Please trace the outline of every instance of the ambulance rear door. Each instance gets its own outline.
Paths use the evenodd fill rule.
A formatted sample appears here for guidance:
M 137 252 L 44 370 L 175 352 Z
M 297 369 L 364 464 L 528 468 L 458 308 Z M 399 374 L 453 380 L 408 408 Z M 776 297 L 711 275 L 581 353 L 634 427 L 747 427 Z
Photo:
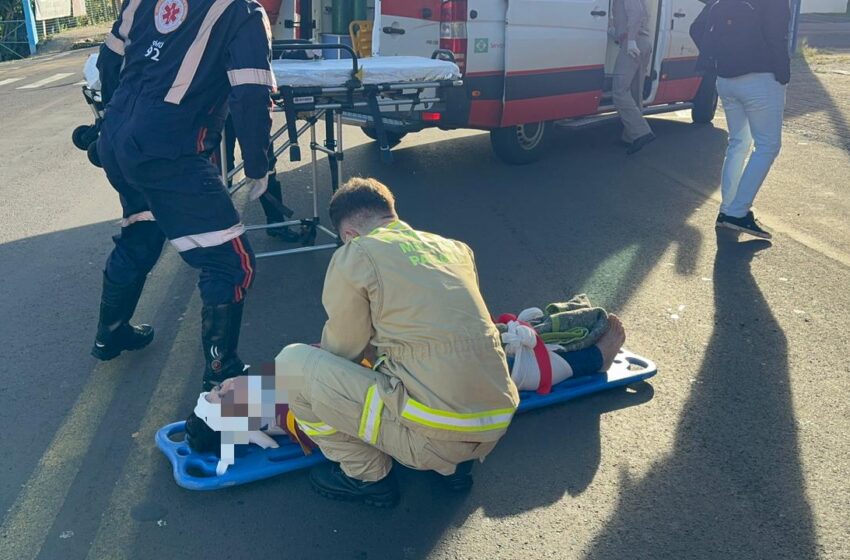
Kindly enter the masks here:
M 596 113 L 602 96 L 607 40 L 608 16 L 608 0 L 508 0 L 505 40 L 505 87 L 502 126 L 547 121 Z
M 671 0 L 664 3 L 660 18 L 662 29 L 666 27 L 667 37 L 662 37 L 666 41 L 659 40 L 659 44 L 656 52 L 663 55 L 660 65 L 658 87 L 653 103 L 658 104 L 692 100 L 702 79 L 696 69 L 696 62 L 699 53 L 689 34 L 690 26 L 705 5 L 698 0 Z
M 430 57 L 439 47 L 441 0 L 376 0 L 375 12 L 377 21 L 373 34 L 373 50 L 383 56 L 417 56 Z

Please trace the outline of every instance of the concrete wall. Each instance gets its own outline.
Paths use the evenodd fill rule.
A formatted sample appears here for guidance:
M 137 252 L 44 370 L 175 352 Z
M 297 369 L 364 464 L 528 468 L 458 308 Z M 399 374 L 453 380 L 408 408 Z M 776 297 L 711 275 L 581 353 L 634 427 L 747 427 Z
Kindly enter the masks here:
M 847 9 L 847 0 L 802 0 L 801 9 L 802 13 L 845 13 Z

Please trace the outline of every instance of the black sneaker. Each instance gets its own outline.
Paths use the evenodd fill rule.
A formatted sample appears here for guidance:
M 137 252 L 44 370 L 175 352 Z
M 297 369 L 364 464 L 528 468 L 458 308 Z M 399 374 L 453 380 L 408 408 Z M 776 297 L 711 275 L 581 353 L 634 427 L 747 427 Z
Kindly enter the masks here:
M 331 463 L 314 467 L 310 474 L 310 478 L 313 489 L 319 494 L 330 499 L 341 501 L 353 501 L 362 502 L 368 505 L 381 508 L 388 508 L 397 505 L 399 498 L 399 494 L 397 484 L 392 474 L 376 482 L 366 482 L 357 480 L 346 475 L 337 463 Z
M 756 218 L 755 219 L 754 214 L 751 210 L 746 216 L 739 218 L 726 215 L 722 213 L 719 214 L 716 223 L 716 227 L 722 227 L 752 235 L 764 239 L 772 239 L 772 234 L 763 228 Z

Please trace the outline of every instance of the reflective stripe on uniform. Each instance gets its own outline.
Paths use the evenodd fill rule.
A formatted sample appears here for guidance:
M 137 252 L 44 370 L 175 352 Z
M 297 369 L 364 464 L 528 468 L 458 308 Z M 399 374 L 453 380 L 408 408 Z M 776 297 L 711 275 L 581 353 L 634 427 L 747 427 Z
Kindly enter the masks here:
M 372 385 L 367 392 L 367 393 L 361 417 L 360 425 L 358 434 L 359 438 L 375 446 L 379 435 L 381 420 L 381 416 L 384 404 L 377 391 L 377 385 Z
M 122 219 L 121 223 L 121 227 L 125 228 L 137 222 L 144 221 L 156 221 L 151 211 L 144 211 L 142 212 L 136 213 Z
M 227 229 L 210 232 L 188 235 L 170 240 L 178 252 L 182 252 L 197 248 L 218 246 L 238 237 L 244 233 L 245 229 L 243 224 L 239 223 Z
M 109 49 L 120 56 L 124 56 L 125 45 L 123 40 L 120 39 L 111 33 L 108 33 L 105 38 L 104 42 Z
M 186 53 L 173 83 L 165 98 L 166 102 L 179 105 L 186 94 L 196 74 L 211 34 L 212 29 L 227 8 L 232 4 L 234 0 L 216 0 L 207 13 L 200 27 L 198 34 Z
M 337 430 L 328 424 L 321 422 L 309 422 L 302 420 L 296 418 L 296 422 L 301 430 L 307 435 L 311 437 L 316 437 L 329 436 L 337 433 Z
M 129 33 L 133 24 L 135 13 L 141 4 L 141 0 L 131 0 L 121 15 L 121 24 L 118 30 L 119 34 L 125 41 L 129 39 Z
M 504 429 L 508 427 L 515 411 L 514 409 L 500 409 L 474 413 L 457 413 L 430 408 L 412 399 L 408 398 L 402 411 L 402 417 L 413 422 L 432 428 L 463 432 L 479 432 Z
M 241 85 L 260 85 L 267 86 L 271 88 L 276 88 L 276 81 L 273 73 L 269 70 L 250 68 L 245 68 L 227 71 L 227 75 L 230 83 L 233 87 Z

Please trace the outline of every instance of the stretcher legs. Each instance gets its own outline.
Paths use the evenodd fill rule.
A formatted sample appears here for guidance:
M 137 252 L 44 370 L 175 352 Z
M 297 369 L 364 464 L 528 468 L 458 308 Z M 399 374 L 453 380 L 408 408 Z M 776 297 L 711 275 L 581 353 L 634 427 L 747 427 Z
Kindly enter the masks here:
M 272 141 L 287 133 L 289 138 L 274 150 L 275 158 L 289 149 L 291 159 L 299 138 L 309 131 L 311 163 L 313 215 L 307 218 L 247 226 L 246 231 L 298 226 L 302 247 L 282 250 L 257 253 L 256 259 L 299 253 L 334 249 L 338 247 L 338 236 L 320 223 L 318 201 L 318 189 L 319 181 L 317 152 L 325 153 L 328 159 L 332 193 L 338 189 L 342 175 L 342 120 L 340 111 L 328 109 L 317 111 L 307 116 L 304 124 L 299 127 L 296 123 L 288 118 L 286 123 L 272 135 Z M 231 196 L 245 184 L 245 180 L 233 183 L 234 176 L 243 168 L 243 164 L 236 165 L 229 173 L 225 163 L 222 167 L 222 176 L 234 184 L 229 190 Z M 325 138 L 322 144 L 317 141 L 316 126 L 321 119 L 325 121 Z M 333 241 L 319 245 L 315 244 L 319 232 L 327 236 Z M 223 138 L 222 147 L 227 141 Z M 300 152 L 296 153 L 300 161 Z M 222 148 L 223 157 L 226 151 Z M 226 161 L 224 156 L 221 161 Z

